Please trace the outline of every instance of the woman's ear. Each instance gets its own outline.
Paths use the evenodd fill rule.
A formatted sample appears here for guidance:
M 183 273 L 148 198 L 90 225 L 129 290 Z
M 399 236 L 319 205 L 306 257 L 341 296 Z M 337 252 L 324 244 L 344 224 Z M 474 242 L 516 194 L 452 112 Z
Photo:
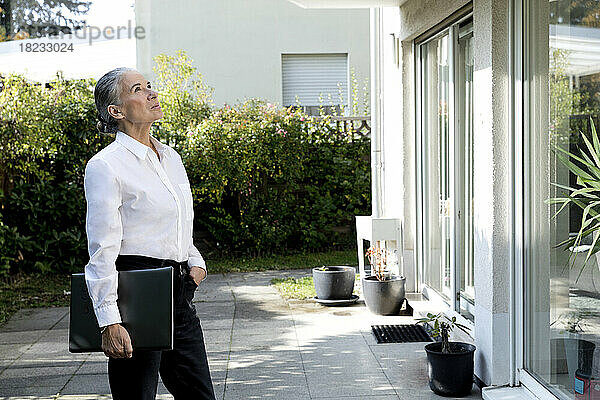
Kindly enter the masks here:
M 120 110 L 118 106 L 114 105 L 109 105 L 107 108 L 108 112 L 113 118 L 118 120 L 121 119 L 125 118 L 125 117 Z

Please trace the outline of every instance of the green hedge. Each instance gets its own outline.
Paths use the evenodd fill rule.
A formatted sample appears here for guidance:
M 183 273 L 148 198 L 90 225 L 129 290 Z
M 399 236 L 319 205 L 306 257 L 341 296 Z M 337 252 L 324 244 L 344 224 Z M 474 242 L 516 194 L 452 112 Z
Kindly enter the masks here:
M 182 153 L 195 198 L 196 223 L 199 229 L 208 232 L 219 249 L 268 252 L 292 249 L 316 249 L 325 247 L 352 244 L 355 239 L 351 229 L 354 215 L 368 212 L 370 193 L 369 139 L 362 137 L 354 141 L 332 130 L 326 121 L 318 122 L 300 112 L 277 108 L 254 98 L 234 107 L 227 106 L 215 112 L 189 132 L 187 144 Z
M 317 121 L 297 111 L 279 108 L 256 99 L 218 109 L 208 106 L 205 98 L 200 102 L 187 98 L 185 105 L 194 111 L 194 117 L 183 122 L 178 120 L 181 110 L 153 127 L 153 134 L 176 149 L 182 156 L 193 190 L 195 206 L 195 238 L 201 250 L 206 253 L 226 251 L 235 254 L 273 253 L 286 251 L 342 247 L 353 243 L 353 215 L 369 213 L 370 207 L 369 138 L 351 139 L 333 130 L 326 121 Z M 87 160 L 114 139 L 95 133 L 94 80 L 65 80 L 60 77 L 47 85 L 32 83 L 19 76 L 9 76 L 0 80 L 0 203 L 0 276 L 21 271 L 64 272 L 80 271 L 88 260 L 85 226 L 85 201 L 83 189 L 83 175 Z M 168 71 L 184 69 L 183 79 L 198 78 L 188 61 L 177 58 L 163 58 Z M 176 108 L 187 88 L 181 85 L 172 85 L 163 102 L 164 109 Z
M 88 159 L 113 140 L 95 133 L 94 122 L 96 114 L 92 92 L 95 82 L 91 80 L 65 80 L 60 77 L 46 85 L 28 82 L 23 77 L 13 75 L 3 78 L 0 98 L 0 202 L 2 209 L 0 226 L 0 276 L 19 271 L 66 271 L 81 270 L 87 256 L 85 230 L 85 202 L 83 192 L 83 178 L 85 165 Z

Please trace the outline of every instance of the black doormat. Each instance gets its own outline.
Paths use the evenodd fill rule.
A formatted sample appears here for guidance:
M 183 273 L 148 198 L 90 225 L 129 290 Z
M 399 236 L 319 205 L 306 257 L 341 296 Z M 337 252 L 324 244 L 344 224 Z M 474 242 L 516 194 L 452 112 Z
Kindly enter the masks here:
M 433 341 L 431 337 L 421 325 L 372 325 L 372 331 L 376 338 L 378 343 L 395 343 L 418 342 L 431 342 Z

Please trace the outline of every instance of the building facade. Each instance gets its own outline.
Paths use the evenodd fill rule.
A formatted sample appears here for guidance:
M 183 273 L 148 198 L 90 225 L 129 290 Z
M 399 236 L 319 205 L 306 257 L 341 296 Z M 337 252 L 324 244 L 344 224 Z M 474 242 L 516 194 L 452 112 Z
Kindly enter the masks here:
M 587 250 L 593 245 L 594 235 L 589 233 L 580 244 L 556 247 L 563 241 L 577 236 L 586 214 L 579 207 L 569 206 L 556 215 L 561 206 L 548 199 L 566 197 L 578 178 L 565 164 L 566 151 L 579 156 L 575 169 L 586 161 L 580 152 L 593 142 L 591 120 L 598 124 L 600 97 L 600 3 L 596 1 L 536 0 L 434 0 L 360 1 L 294 0 L 305 7 L 371 7 L 372 122 L 374 141 L 381 144 L 381 154 L 373 154 L 374 182 L 382 182 L 374 197 L 374 215 L 403 218 L 405 270 L 416 290 L 429 299 L 432 310 L 443 310 L 471 327 L 471 339 L 476 345 L 475 374 L 484 387 L 483 398 L 600 398 L 600 280 L 599 265 L 593 256 L 584 264 Z
M 351 105 L 352 73 L 361 88 L 369 75 L 369 9 L 344 10 L 340 13 L 334 10 L 306 10 L 286 1 L 270 0 L 179 1 L 137 0 L 135 4 L 136 24 L 146 28 L 146 38 L 137 42 L 137 68 L 145 75 L 152 77 L 153 57 L 161 53 L 174 54 L 174 49 L 185 50 L 203 76 L 205 83 L 214 88 L 213 98 L 216 105 L 230 104 L 256 97 L 285 106 L 299 104 L 313 111 L 317 106 Z

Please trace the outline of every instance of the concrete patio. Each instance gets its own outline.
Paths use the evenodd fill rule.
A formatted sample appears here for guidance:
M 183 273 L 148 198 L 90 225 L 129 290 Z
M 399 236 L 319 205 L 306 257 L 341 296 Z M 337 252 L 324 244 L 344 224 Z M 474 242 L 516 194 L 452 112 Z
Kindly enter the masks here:
M 283 300 L 269 281 L 274 277 L 309 276 L 310 269 L 302 270 L 209 275 L 196 292 L 195 305 L 202 324 L 215 392 L 217 399 L 382 399 L 442 399 L 430 391 L 427 381 L 427 366 L 424 343 L 394 344 L 377 344 L 371 330 L 371 324 L 392 324 L 413 323 L 412 317 L 372 315 L 366 308 L 362 299 L 350 307 L 325 307 L 315 302 Z M 0 329 L 0 399 L 110 399 L 106 357 L 101 353 L 72 354 L 68 352 L 68 308 L 23 309 Z M 173 398 L 159 381 L 158 399 Z M 482 398 L 479 389 L 474 385 L 470 398 Z

